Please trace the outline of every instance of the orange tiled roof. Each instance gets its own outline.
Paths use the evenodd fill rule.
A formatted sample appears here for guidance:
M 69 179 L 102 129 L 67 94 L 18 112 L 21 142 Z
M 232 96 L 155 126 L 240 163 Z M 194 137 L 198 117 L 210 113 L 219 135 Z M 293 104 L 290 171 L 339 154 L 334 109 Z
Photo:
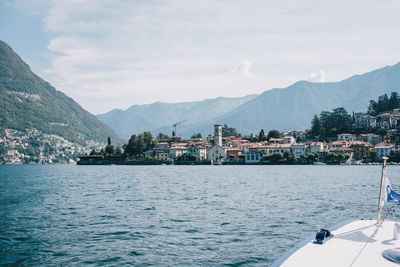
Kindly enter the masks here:
M 170 146 L 173 147 L 186 147 L 187 143 L 174 143 Z
M 392 144 L 381 144 L 383 143 L 379 144 L 376 146 L 375 145 L 375 149 L 381 149 L 388 148 L 392 148 L 395 146 Z
M 332 147 L 328 150 L 333 151 L 352 151 L 354 150 L 349 147 Z
M 226 151 L 243 151 L 241 149 L 237 148 L 227 148 Z
M 369 147 L 373 147 L 372 144 L 368 143 L 369 142 L 359 141 L 352 141 L 348 144 L 350 144 L 350 146 L 359 145 L 367 146 Z

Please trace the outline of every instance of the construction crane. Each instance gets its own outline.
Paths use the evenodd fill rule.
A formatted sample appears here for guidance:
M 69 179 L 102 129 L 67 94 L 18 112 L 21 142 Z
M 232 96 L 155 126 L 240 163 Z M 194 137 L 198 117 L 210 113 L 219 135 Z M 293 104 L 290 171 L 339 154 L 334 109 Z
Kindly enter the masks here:
M 177 126 L 187 121 L 186 118 L 185 120 L 175 123 L 172 125 L 174 128 L 174 132 L 176 136 L 177 134 Z

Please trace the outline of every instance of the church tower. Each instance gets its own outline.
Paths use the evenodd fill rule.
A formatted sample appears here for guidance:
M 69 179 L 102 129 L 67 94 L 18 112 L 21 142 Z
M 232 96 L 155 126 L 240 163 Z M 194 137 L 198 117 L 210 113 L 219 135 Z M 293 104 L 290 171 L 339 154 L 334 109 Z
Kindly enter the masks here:
M 220 124 L 215 124 L 214 127 L 214 144 L 217 145 L 218 145 L 222 147 L 222 125 Z

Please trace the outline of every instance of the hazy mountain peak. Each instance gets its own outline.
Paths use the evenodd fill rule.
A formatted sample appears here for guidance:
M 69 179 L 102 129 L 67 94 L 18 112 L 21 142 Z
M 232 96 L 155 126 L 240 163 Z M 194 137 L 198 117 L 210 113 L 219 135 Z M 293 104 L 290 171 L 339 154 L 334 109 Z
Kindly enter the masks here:
M 159 128 L 164 126 L 168 129 L 166 133 L 171 134 L 173 124 L 180 121 L 186 120 L 185 124 L 197 123 L 205 119 L 217 117 L 230 111 L 241 105 L 249 100 L 257 96 L 255 95 L 247 95 L 249 96 L 235 98 L 221 97 L 199 101 L 188 102 L 170 103 L 156 102 L 151 104 L 139 105 L 132 105 L 127 110 L 117 113 L 113 111 L 97 115 L 99 119 L 108 124 L 120 135 L 125 138 L 129 138 L 132 134 L 136 134 L 145 131 L 155 131 Z
M 355 75 L 338 82 L 321 82 L 299 81 L 285 88 L 276 88 L 264 91 L 265 92 L 221 116 L 214 118 L 207 118 L 202 122 L 182 125 L 179 133 L 188 136 L 195 132 L 200 132 L 204 135 L 212 133 L 212 124 L 217 121 L 235 128 L 243 134 L 258 133 L 261 129 L 268 130 L 272 129 L 287 130 L 305 129 L 310 127 L 312 116 L 319 113 L 324 110 L 330 110 L 337 107 L 344 107 L 349 111 L 366 111 L 369 104 L 369 100 L 375 99 L 380 95 L 394 91 L 400 92 L 400 63 L 391 66 L 387 66 L 359 75 Z M 171 128 L 163 127 L 155 131 L 166 131 Z
M 299 81 L 285 88 L 275 88 L 268 90 L 257 96 L 251 95 L 241 98 L 229 98 L 221 97 L 200 101 L 169 104 L 160 102 L 144 105 L 133 105 L 124 112 L 110 112 L 97 116 L 102 120 L 107 123 L 118 133 L 127 139 L 131 134 L 143 131 L 151 131 L 155 134 L 162 132 L 170 134 L 172 130 L 172 124 L 187 119 L 178 129 L 178 133 L 187 136 L 199 132 L 205 135 L 213 132 L 213 122 L 225 123 L 245 134 L 257 133 L 261 130 L 276 129 L 283 130 L 308 128 L 313 115 L 325 110 L 329 110 L 338 107 L 344 107 L 349 110 L 366 111 L 369 101 L 376 98 L 382 94 L 400 90 L 400 63 L 391 66 L 387 66 L 359 75 L 355 75 L 338 82 L 321 82 Z

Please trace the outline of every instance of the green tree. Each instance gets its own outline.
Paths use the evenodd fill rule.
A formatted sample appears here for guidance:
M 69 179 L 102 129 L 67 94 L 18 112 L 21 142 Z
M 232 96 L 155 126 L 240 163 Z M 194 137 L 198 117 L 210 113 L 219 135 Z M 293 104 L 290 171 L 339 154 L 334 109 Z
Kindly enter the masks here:
M 108 154 L 114 154 L 115 152 L 115 148 L 112 144 L 108 144 L 105 148 L 105 153 Z
M 198 138 L 202 138 L 202 137 L 201 133 L 196 133 L 198 134 L 194 133 L 191 137 L 193 139 Z
M 345 155 L 341 153 L 339 155 L 338 153 L 337 161 L 341 163 L 345 161 Z
M 135 134 L 133 135 L 132 135 L 128 142 L 128 144 L 123 145 L 124 150 L 124 154 L 129 155 L 138 155 L 140 150 L 138 144 L 138 138 Z
M 6 149 L 3 143 L 0 143 L 0 155 L 1 155 L 5 154 L 7 150 Z
M 378 99 L 378 106 L 377 108 L 379 111 L 380 112 L 389 110 L 389 98 L 387 94 L 385 94 L 381 96 Z
M 29 144 L 25 151 L 25 154 L 29 156 L 35 156 L 36 154 L 36 152 L 34 148 L 31 144 Z
M 352 120 L 351 115 L 349 115 L 345 108 L 341 107 L 333 109 L 332 115 L 332 119 L 334 124 L 337 129 L 338 132 L 335 135 L 343 133 L 350 132 L 352 125 Z
M 277 130 L 270 130 L 268 134 L 268 140 L 270 140 L 272 138 L 281 138 L 281 133 Z
M 332 110 L 332 112 L 328 111 L 322 111 L 320 114 L 320 119 L 322 123 L 322 127 L 321 134 L 322 138 L 320 139 L 325 139 L 325 137 L 333 137 L 339 134 L 343 133 L 350 132 L 352 128 L 352 118 L 343 107 L 339 107 Z M 313 121 L 318 124 L 316 119 L 314 115 Z M 319 128 L 317 125 L 315 131 Z
M 222 135 L 223 137 L 234 136 L 240 136 L 235 128 L 230 127 L 226 124 L 224 124 L 222 128 Z
M 276 152 L 272 154 L 272 161 L 277 162 L 283 159 L 284 157 L 284 155 L 280 152 Z
M 323 130 L 324 132 L 322 121 L 318 116 L 318 115 L 315 114 L 311 123 L 310 137 L 314 139 L 320 139 L 323 135 Z
M 142 156 L 144 152 L 150 150 L 154 148 L 156 144 L 156 142 L 153 138 L 152 134 L 149 132 L 143 132 L 145 133 L 141 133 L 137 136 L 133 134 L 128 142 L 128 144 L 124 145 L 124 153 L 129 156 Z
M 336 161 L 337 159 L 338 154 L 331 152 L 329 152 L 327 156 L 327 159 L 331 161 Z
M 320 118 L 322 122 L 324 130 L 324 131 L 327 135 L 329 134 L 328 129 L 330 129 L 334 127 L 332 117 L 332 112 L 328 111 L 322 111 L 320 114 Z
M 292 163 L 297 160 L 292 151 L 285 151 L 283 154 L 283 158 L 285 158 L 286 159 L 288 163 Z
M 258 137 L 258 141 L 262 142 L 263 141 L 267 141 L 268 139 L 266 135 L 265 134 L 264 129 L 261 129 L 261 130 Z
M 249 136 L 245 136 L 244 139 L 248 140 L 250 142 L 257 142 L 258 140 L 258 136 L 255 136 L 252 132 Z
M 370 103 L 368 109 L 368 114 L 372 115 L 376 115 L 382 112 L 390 110 L 397 108 L 400 108 L 400 98 L 398 93 L 396 92 L 392 92 L 390 98 L 389 98 L 387 94 L 382 95 L 378 97 L 378 101 L 372 100 L 370 100 Z
M 186 154 L 181 154 L 177 156 L 177 161 L 182 161 L 186 159 Z
M 105 148 L 105 150 L 104 148 L 106 154 L 114 154 L 115 152 L 115 148 L 111 143 L 111 139 L 112 138 L 108 137 L 107 144 Z
M 187 159 L 190 161 L 195 161 L 199 160 L 199 156 L 195 154 L 191 154 L 187 156 Z
M 52 154 L 53 150 L 53 148 L 50 144 L 46 142 L 43 147 L 43 148 L 42 152 L 46 155 L 48 155 Z
M 371 150 L 369 154 L 369 156 L 371 160 L 371 162 L 375 162 L 377 159 L 378 154 L 376 150 Z
M 307 162 L 311 163 L 317 160 L 318 159 L 318 155 L 314 154 L 315 153 L 311 153 L 307 155 Z
M 115 154 L 120 155 L 122 154 L 122 150 L 118 145 L 115 150 Z
M 375 116 L 377 113 L 376 109 L 377 105 L 376 101 L 374 100 L 370 100 L 370 102 L 367 113 L 370 115 Z
M 158 140 L 166 140 L 171 138 L 166 134 L 162 133 L 159 133 L 156 138 Z
M 390 110 L 395 109 L 400 107 L 400 98 L 398 93 L 396 92 L 392 92 L 390 98 L 388 102 L 388 107 Z

